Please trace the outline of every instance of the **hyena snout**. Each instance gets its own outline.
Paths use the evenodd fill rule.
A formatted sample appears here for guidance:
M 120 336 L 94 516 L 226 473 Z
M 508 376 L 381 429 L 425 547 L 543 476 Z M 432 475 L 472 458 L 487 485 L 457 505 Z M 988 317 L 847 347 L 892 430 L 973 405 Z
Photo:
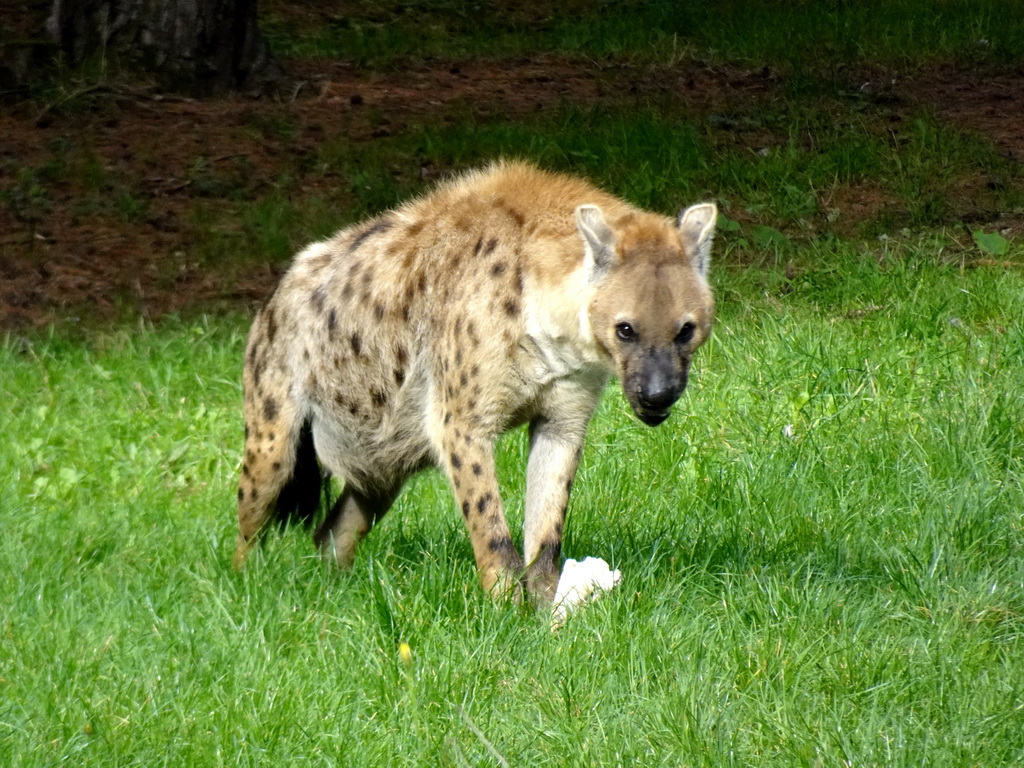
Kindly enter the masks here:
M 657 426 L 667 418 L 671 407 L 684 391 L 687 384 L 689 363 L 689 358 L 681 358 L 672 352 L 654 350 L 645 356 L 638 367 L 634 381 L 627 388 L 627 395 L 638 418 L 649 426 Z

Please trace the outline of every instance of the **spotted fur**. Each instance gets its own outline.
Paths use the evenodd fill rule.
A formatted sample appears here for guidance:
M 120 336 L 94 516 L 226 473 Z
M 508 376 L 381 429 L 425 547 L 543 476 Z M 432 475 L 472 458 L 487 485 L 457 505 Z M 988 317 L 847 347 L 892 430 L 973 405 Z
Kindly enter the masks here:
M 609 375 L 617 375 L 637 416 L 650 425 L 660 423 L 685 386 L 692 353 L 710 334 L 714 305 L 706 276 L 716 212 L 712 204 L 693 205 L 674 220 L 638 209 L 576 178 L 546 173 L 522 163 L 501 163 L 456 179 L 423 197 L 302 250 L 251 327 L 244 366 L 246 444 L 238 494 L 239 534 L 234 564 L 239 567 L 276 509 L 310 518 L 319 502 L 322 472 L 344 479 L 343 492 L 313 536 L 324 555 L 344 568 L 353 562 L 356 544 L 390 507 L 408 476 L 428 466 L 440 466 L 447 474 L 470 537 L 483 588 L 506 593 L 523 581 L 537 602 L 551 601 L 557 581 L 565 514 L 588 423 Z M 523 557 L 519 556 L 506 521 L 495 474 L 494 445 L 498 435 L 523 423 L 530 427 Z

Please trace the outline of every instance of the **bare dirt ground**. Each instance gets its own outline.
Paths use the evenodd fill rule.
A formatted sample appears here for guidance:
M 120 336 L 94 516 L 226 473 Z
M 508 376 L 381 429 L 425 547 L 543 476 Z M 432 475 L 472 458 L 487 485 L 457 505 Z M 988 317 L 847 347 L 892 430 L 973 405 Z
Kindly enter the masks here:
M 271 268 L 256 268 L 241 278 L 195 262 L 188 254 L 195 227 L 188 218 L 198 205 L 219 206 L 225 202 L 196 180 L 196 162 L 227 167 L 242 157 L 246 176 L 235 180 L 244 194 L 255 196 L 284 174 L 298 175 L 309 193 L 339 180 L 306 170 L 318 147 L 327 138 L 345 137 L 353 146 L 401 131 L 410 122 L 433 122 L 447 114 L 512 120 L 569 103 L 596 105 L 669 98 L 699 119 L 745 112 L 783 98 L 777 77 L 768 69 L 745 71 L 688 63 L 661 70 L 540 58 L 500 63 L 440 64 L 392 74 L 367 74 L 342 64 L 289 62 L 289 69 L 303 81 L 292 98 L 269 102 L 238 98 L 203 101 L 161 97 L 130 88 L 84 91 L 63 102 L 21 102 L 0 110 L 0 329 L 43 327 L 52 323 L 95 323 L 139 314 L 148 317 L 254 305 L 268 293 L 278 277 Z M 949 66 L 898 80 L 882 72 L 851 78 L 850 86 L 872 94 L 898 117 L 924 107 L 958 127 L 987 136 L 1009 157 L 1024 163 L 1024 72 L 962 72 Z M 846 191 L 844 209 L 867 217 L 885 204 L 872 189 Z M 146 198 L 143 215 L 114 215 L 120 190 Z M 74 174 L 55 166 L 55 158 L 73 155 L 78 166 Z M 253 124 L 271 125 L 284 120 L 294 131 L 253 130 Z M 765 139 L 753 130 L 734 139 L 754 146 Z M 82 200 L 110 197 L 109 206 L 82 206 Z

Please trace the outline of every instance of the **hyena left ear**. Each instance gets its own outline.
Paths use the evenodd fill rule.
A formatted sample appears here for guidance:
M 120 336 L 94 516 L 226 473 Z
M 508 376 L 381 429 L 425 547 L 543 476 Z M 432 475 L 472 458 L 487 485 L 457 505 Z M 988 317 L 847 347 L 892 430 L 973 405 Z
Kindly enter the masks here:
M 591 281 L 599 279 L 612 267 L 617 258 L 615 234 L 608 225 L 600 208 L 595 205 L 587 204 L 578 206 L 575 210 L 575 221 L 586 246 L 588 275 Z
M 681 233 L 687 250 L 691 255 L 693 267 L 702 275 L 706 275 L 710 262 L 710 253 L 717 217 L 717 209 L 714 203 L 702 203 L 690 207 L 680 212 L 677 221 L 677 226 Z

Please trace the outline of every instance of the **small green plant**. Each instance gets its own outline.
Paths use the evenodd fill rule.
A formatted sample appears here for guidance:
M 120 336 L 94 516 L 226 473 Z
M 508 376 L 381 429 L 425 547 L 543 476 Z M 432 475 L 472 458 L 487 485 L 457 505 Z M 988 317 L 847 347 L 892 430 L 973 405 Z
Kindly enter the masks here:
M 979 230 L 972 233 L 973 238 L 978 247 L 984 254 L 998 257 L 1005 256 L 1008 252 L 1010 248 L 1010 242 L 999 233 L 989 233 Z

